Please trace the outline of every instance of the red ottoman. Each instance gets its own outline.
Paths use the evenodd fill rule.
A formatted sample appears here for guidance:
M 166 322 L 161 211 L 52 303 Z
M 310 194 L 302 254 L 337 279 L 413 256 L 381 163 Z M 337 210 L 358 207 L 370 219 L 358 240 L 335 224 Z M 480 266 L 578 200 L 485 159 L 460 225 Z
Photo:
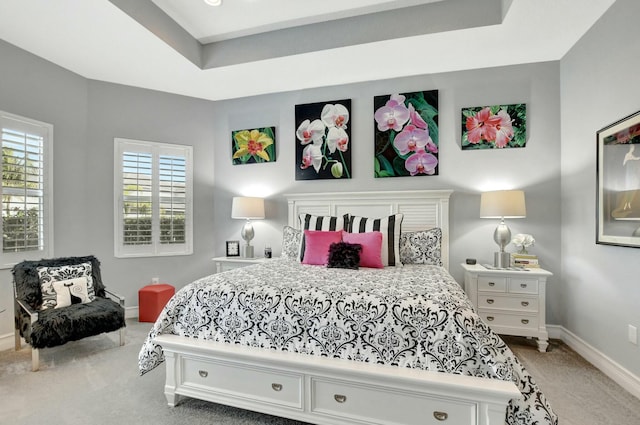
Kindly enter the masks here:
M 140 289 L 138 294 L 139 298 L 139 322 L 155 322 L 160 313 L 168 301 L 175 293 L 175 289 L 172 285 L 166 284 L 151 284 Z

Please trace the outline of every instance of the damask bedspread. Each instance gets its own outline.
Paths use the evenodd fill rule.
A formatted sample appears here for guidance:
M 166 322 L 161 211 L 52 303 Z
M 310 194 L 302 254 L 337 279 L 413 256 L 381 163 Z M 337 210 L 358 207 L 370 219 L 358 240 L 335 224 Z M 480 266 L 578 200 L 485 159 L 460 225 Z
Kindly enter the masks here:
M 181 289 L 168 303 L 153 326 L 139 353 L 139 370 L 143 375 L 164 361 L 162 350 L 153 340 L 162 333 L 316 355 L 480 377 L 514 381 L 523 398 L 511 401 L 507 410 L 506 424 L 557 424 L 557 418 L 546 399 L 526 370 L 502 340 L 480 319 L 463 290 L 443 267 L 424 265 L 409 265 L 379 269 L 348 270 L 305 265 L 290 259 L 276 259 L 264 263 L 204 277 Z

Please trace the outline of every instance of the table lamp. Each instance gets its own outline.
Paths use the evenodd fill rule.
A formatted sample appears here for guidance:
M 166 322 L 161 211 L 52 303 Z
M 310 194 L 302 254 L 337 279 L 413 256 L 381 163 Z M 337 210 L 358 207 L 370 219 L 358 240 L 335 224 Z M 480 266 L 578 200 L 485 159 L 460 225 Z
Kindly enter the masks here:
M 494 252 L 494 266 L 501 268 L 510 267 L 510 253 L 503 251 L 511 239 L 511 232 L 509 228 L 505 223 L 504 218 L 522 218 L 526 217 L 525 197 L 523 191 L 519 190 L 503 190 L 499 191 L 484 192 L 481 195 L 480 218 L 499 218 L 500 222 L 494 232 L 494 240 L 500 248 L 499 252 Z
M 251 221 L 253 219 L 265 219 L 264 199 L 255 197 L 234 197 L 232 201 L 232 213 L 231 215 L 233 219 L 245 219 L 246 221 L 241 231 L 241 236 L 246 243 L 242 250 L 242 256 L 245 258 L 254 258 L 254 251 L 253 247 L 250 243 L 254 236 L 254 230 Z

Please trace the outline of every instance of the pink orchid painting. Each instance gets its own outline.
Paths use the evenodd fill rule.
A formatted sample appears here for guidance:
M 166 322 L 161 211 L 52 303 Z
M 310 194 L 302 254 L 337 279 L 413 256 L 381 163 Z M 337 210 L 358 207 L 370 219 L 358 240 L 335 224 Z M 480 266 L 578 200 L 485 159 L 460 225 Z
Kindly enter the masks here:
M 526 143 L 526 104 L 513 104 L 511 105 L 501 105 L 467 108 L 462 109 L 462 141 L 461 145 L 463 150 L 525 147 Z
M 333 179 L 351 178 L 351 151 L 350 147 L 351 133 L 350 129 L 351 103 L 350 99 L 336 101 L 296 105 L 295 109 L 296 141 L 296 180 Z
M 438 90 L 387 95 L 374 97 L 375 154 L 374 161 L 374 174 L 376 178 L 389 177 L 431 175 L 437 175 L 439 167 L 438 150 Z

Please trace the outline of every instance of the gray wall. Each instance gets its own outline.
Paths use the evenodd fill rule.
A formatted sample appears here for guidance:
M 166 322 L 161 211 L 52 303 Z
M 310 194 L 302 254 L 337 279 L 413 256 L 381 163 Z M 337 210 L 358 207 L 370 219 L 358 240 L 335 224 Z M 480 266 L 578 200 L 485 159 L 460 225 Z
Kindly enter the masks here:
M 601 128 L 639 110 L 640 86 L 637 81 L 640 67 L 640 26 L 636 23 L 640 12 L 640 3 L 636 0 L 618 0 L 610 9 L 561 61 L 562 137 L 562 304 L 564 308 L 560 313 L 560 322 L 569 330 L 636 375 L 640 377 L 640 347 L 627 342 L 627 327 L 629 323 L 640 329 L 640 249 L 595 245 L 596 175 L 596 132 Z

